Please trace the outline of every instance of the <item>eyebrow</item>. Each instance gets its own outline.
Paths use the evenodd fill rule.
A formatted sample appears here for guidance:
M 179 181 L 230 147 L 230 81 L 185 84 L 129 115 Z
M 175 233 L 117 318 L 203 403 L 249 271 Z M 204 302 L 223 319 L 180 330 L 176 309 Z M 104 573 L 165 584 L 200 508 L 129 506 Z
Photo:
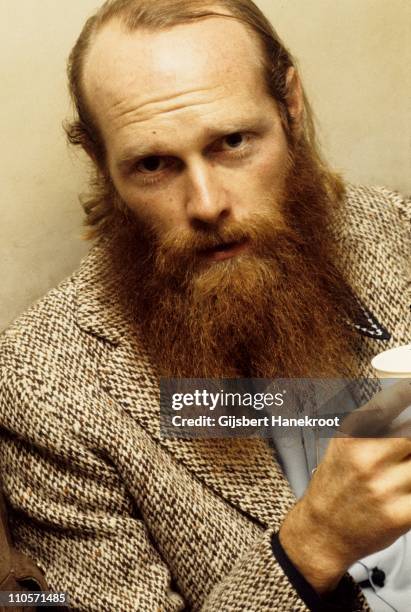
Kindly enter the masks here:
M 141 142 L 123 150 L 116 161 L 117 168 L 121 171 L 127 170 L 137 160 L 152 156 L 170 155 L 170 145 L 157 141 L 158 142 L 147 143 Z M 264 118 L 253 119 L 250 118 L 246 119 L 233 121 L 218 128 L 207 128 L 205 131 L 205 139 L 209 144 L 229 134 L 238 132 L 261 131 L 268 127 L 271 124 Z

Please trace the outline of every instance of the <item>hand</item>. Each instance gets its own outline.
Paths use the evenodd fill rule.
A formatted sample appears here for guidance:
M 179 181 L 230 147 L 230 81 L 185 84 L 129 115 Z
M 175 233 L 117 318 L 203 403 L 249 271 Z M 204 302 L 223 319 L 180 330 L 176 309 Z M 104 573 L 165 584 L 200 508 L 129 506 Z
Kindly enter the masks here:
M 281 544 L 294 564 L 318 592 L 322 593 L 333 589 L 347 569 L 356 561 L 388 546 L 411 528 L 411 438 L 384 438 L 368 439 L 351 437 L 359 423 L 369 422 L 370 414 L 377 419 L 376 431 L 387 425 L 411 403 L 411 383 L 408 379 L 379 392 L 345 424 L 344 433 L 331 441 L 323 460 L 318 467 L 304 496 L 287 515 L 279 534 Z

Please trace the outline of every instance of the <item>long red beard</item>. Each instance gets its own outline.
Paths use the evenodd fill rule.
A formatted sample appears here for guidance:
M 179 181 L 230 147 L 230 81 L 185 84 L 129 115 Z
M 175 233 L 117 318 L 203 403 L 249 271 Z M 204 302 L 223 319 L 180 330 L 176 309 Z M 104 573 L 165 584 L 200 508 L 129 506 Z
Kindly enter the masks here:
M 296 150 L 286 183 L 286 192 L 281 202 L 275 200 L 267 209 L 256 205 L 257 211 L 246 223 L 233 223 L 217 230 L 170 233 L 159 241 L 151 230 L 134 220 L 113 230 L 110 243 L 112 265 L 119 280 L 119 295 L 128 314 L 141 329 L 148 349 L 160 375 L 179 377 L 225 377 L 248 376 L 272 378 L 277 377 L 340 376 L 345 372 L 351 359 L 353 341 L 346 322 L 352 311 L 352 296 L 336 266 L 329 225 L 338 199 L 333 201 L 323 183 L 320 168 L 303 147 Z M 234 258 L 214 263 L 205 267 L 197 254 L 199 249 L 213 246 L 223 241 L 236 241 L 245 238 L 249 240 L 253 248 Z

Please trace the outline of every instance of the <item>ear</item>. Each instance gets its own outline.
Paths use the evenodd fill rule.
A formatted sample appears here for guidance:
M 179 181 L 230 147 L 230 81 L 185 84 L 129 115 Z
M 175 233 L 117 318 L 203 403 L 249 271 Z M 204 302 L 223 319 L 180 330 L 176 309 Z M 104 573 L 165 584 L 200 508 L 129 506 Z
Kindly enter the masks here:
M 89 140 L 88 138 L 83 136 L 81 144 L 81 146 L 83 150 L 92 162 L 96 165 L 98 165 L 98 162 L 96 154 L 93 145 Z
M 288 111 L 293 120 L 295 129 L 298 132 L 302 126 L 304 103 L 304 97 L 301 82 L 298 73 L 295 68 L 292 66 L 287 70 L 286 83 L 287 92 L 286 96 Z
M 99 155 L 98 148 L 96 151 L 96 145 L 90 141 L 88 137 L 83 137 L 81 144 L 82 149 L 86 154 L 91 162 L 93 163 L 97 170 L 104 173 L 105 167 L 104 161 Z

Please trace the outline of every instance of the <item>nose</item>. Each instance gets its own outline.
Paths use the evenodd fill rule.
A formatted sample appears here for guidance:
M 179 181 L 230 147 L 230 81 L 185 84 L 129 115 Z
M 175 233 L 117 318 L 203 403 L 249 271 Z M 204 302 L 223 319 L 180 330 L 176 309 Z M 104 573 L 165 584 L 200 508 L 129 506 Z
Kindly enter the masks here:
M 202 160 L 197 163 L 193 164 L 188 168 L 187 177 L 187 193 L 186 210 L 189 221 L 192 226 L 201 226 L 218 225 L 230 215 L 231 211 L 230 205 L 228 200 L 229 196 L 224 188 L 218 175 L 218 170 L 208 165 L 206 161 Z

